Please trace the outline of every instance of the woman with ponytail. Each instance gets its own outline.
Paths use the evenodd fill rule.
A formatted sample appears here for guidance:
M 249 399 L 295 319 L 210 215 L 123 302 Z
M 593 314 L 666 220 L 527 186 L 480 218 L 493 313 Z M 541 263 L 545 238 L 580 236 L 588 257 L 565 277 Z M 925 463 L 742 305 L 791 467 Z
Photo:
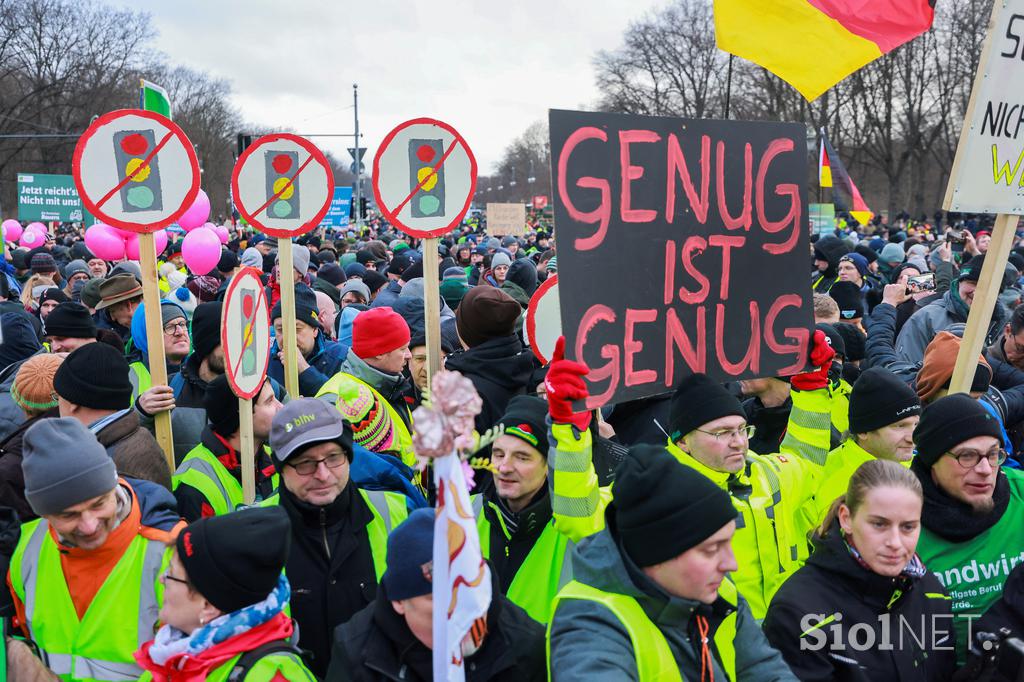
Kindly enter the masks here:
M 814 550 L 808 561 L 783 584 L 770 604 L 763 626 L 770 643 L 782 653 L 793 672 L 802 680 L 948 680 L 955 667 L 954 637 L 951 602 L 937 579 L 926 568 L 916 554 L 923 498 L 922 487 L 914 474 L 895 462 L 875 459 L 862 464 L 851 477 L 847 493 L 835 502 L 813 540 Z

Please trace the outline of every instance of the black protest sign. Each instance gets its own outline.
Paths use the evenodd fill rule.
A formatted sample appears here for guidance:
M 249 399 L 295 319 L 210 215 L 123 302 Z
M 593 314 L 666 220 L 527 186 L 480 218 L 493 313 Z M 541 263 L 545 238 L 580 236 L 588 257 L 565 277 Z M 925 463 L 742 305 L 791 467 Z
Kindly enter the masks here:
M 804 369 L 813 322 L 806 197 L 807 152 L 805 127 L 799 124 L 696 120 L 551 110 L 550 127 L 562 325 L 567 355 L 590 366 L 588 408 L 669 392 L 688 374 L 702 371 L 719 380 L 793 374 Z

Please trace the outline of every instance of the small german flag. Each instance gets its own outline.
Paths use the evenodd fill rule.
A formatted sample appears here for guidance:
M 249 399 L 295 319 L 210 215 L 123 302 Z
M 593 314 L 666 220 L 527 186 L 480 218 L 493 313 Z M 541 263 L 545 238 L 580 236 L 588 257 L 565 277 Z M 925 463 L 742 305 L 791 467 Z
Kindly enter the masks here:
M 916 37 L 930 28 L 933 20 L 935 0 L 714 0 L 716 39 L 720 49 L 760 65 L 789 83 L 809 101 L 814 100 L 837 83 L 864 66 Z
M 822 128 L 821 133 L 821 149 L 819 165 L 819 181 L 822 187 L 832 187 L 832 199 L 837 210 L 846 211 L 862 225 L 867 225 L 872 218 L 874 214 L 867 206 L 856 186 L 853 182 L 841 160 L 828 140 Z M 828 184 L 823 183 L 827 175 Z

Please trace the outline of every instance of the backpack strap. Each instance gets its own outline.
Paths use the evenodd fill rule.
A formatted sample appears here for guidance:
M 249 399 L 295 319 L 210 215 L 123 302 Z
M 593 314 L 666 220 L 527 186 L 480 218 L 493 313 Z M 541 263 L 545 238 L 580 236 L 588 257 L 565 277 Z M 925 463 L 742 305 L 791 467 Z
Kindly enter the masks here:
M 288 640 L 280 639 L 265 643 L 253 650 L 246 652 L 240 656 L 227 678 L 227 682 L 242 682 L 250 670 L 263 658 L 272 654 L 283 653 L 293 654 L 302 659 L 302 652 Z

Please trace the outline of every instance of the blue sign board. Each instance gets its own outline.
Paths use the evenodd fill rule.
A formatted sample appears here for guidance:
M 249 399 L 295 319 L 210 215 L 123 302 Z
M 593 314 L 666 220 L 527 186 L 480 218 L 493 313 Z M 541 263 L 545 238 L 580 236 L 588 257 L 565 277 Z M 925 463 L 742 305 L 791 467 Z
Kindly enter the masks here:
M 329 225 L 336 227 L 343 227 L 349 224 L 350 211 L 352 202 L 353 188 L 350 186 L 336 186 L 334 190 L 334 194 L 329 208 L 321 224 Z

